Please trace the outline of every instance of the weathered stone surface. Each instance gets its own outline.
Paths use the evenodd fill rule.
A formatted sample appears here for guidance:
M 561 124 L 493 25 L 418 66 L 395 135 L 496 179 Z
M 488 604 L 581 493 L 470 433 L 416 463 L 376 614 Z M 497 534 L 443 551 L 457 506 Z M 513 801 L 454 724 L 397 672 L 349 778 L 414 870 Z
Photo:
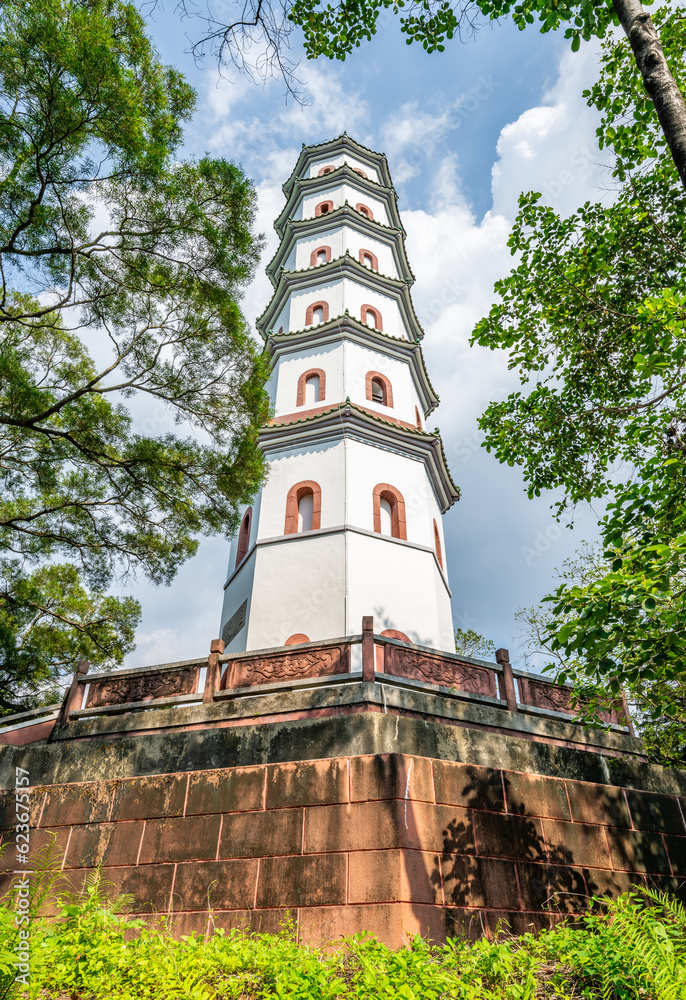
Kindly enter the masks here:
M 441 885 L 437 873 L 436 859 L 434 855 L 414 850 L 396 850 L 383 851 L 371 850 L 351 853 L 349 857 L 349 880 L 348 901 L 353 904 L 403 901 L 425 903 L 442 903 Z
M 434 802 L 432 762 L 426 758 L 405 756 L 400 754 L 381 754 L 350 758 L 351 801 L 368 801 L 377 799 L 406 798 L 417 801 Z
M 118 783 L 115 787 L 111 816 L 115 820 L 123 820 L 172 816 L 179 816 L 183 814 L 189 775 L 185 774 L 168 774 L 146 778 L 138 778 Z
M 213 859 L 217 854 L 221 817 L 217 815 L 156 819 L 147 822 L 141 848 L 139 863 L 143 865 L 169 861 L 178 861 Z
M 246 858 L 301 853 L 303 836 L 303 809 L 283 809 L 275 810 L 226 815 L 223 822 L 219 854 L 219 858 L 239 857 Z
M 257 810 L 263 808 L 265 793 L 266 771 L 265 766 L 228 768 L 190 773 L 185 815 L 212 813 Z
M 349 775 L 347 760 L 325 760 L 269 765 L 267 769 L 266 804 L 267 808 L 279 808 L 293 806 L 347 802 L 348 798 Z
M 535 775 L 506 771 L 503 775 L 508 812 L 522 814 L 571 820 L 570 810 L 565 783 L 556 779 Z
M 258 868 L 257 860 L 210 861 L 197 863 L 187 862 L 178 865 L 173 890 L 173 906 L 175 910 L 209 910 L 233 908 L 251 908 L 254 902 Z
M 491 768 L 475 767 L 471 765 L 433 761 L 436 801 L 440 803 L 454 804 L 472 808 L 499 811 L 504 810 L 503 784 L 501 772 Z
M 260 864 L 256 901 L 258 908 L 283 906 L 294 907 L 341 904 L 346 901 L 346 856 L 342 854 L 324 854 L 310 857 L 275 857 L 264 859 Z

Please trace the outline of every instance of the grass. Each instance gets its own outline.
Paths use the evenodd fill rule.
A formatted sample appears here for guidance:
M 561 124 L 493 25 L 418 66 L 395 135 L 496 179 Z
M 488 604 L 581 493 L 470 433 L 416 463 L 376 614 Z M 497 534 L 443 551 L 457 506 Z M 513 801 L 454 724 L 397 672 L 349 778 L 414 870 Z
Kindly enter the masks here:
M 562 924 L 535 937 L 499 935 L 495 941 L 450 940 L 445 946 L 432 946 L 418 936 L 409 948 L 393 951 L 366 934 L 348 938 L 325 950 L 297 943 L 291 928 L 278 935 L 215 932 L 207 941 L 197 935 L 174 940 L 164 919 L 152 924 L 117 915 L 98 876 L 94 876 L 79 895 L 58 899 L 58 919 L 48 920 L 36 914 L 53 890 L 49 884 L 33 894 L 29 985 L 16 983 L 14 902 L 9 896 L 0 902 L 0 1000 L 25 997 L 40 1000 L 115 1000 L 265 1000 L 269 998 L 296 1000 L 333 1000 L 338 997 L 373 1000 L 528 1000 L 587 998 L 591 1000 L 686 1000 L 686 912 L 677 900 L 659 892 L 634 890 L 614 901 L 599 900 L 576 925 Z

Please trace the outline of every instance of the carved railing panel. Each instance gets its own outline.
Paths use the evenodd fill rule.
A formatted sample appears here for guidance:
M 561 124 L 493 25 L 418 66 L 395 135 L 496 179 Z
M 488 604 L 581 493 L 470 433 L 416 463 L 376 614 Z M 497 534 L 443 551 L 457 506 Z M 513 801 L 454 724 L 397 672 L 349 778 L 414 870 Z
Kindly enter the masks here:
M 267 656 L 236 659 L 230 662 L 222 678 L 221 689 L 231 689 L 315 677 L 335 675 L 349 672 L 349 645 L 341 645 L 322 648 L 271 654 Z
M 159 671 L 119 677 L 115 674 L 109 677 L 91 681 L 85 708 L 91 708 L 120 705 L 139 702 L 151 701 L 156 699 L 194 693 L 197 688 L 200 666 L 192 665 L 172 670 Z
M 532 678 L 519 677 L 517 678 L 519 689 L 520 703 L 524 706 L 532 707 L 575 715 L 576 710 L 572 703 L 570 688 Z M 606 723 L 626 726 L 627 722 L 623 705 L 621 703 L 613 708 L 599 713 L 601 720 Z
M 415 680 L 454 688 L 458 690 L 498 698 L 495 671 L 474 664 L 460 663 L 453 660 L 407 648 L 386 644 L 384 654 L 384 673 L 405 677 Z

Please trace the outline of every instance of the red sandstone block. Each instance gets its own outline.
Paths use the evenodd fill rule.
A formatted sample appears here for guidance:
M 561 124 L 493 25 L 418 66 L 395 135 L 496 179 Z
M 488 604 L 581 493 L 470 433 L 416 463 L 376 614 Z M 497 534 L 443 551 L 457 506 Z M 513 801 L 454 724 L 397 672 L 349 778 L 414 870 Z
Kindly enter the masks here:
M 543 823 L 548 859 L 551 864 L 567 864 L 587 866 L 598 868 L 612 868 L 604 827 L 578 823 L 568 823 L 545 819 Z
M 460 805 L 464 807 L 497 811 L 503 811 L 504 805 L 501 772 L 493 769 L 465 764 L 434 760 L 433 764 L 436 798 L 436 802 Z
M 608 828 L 607 832 L 613 864 L 612 868 L 633 872 L 647 872 L 657 874 L 670 874 L 670 866 L 662 839 L 659 835 L 641 832 Z
M 681 836 L 686 835 L 686 829 L 676 797 L 655 794 L 628 789 L 626 795 L 633 822 L 634 828 L 641 830 L 670 833 Z
M 537 861 L 545 861 L 545 847 L 540 819 L 483 812 L 475 812 L 474 817 L 477 851 L 478 855 Z
M 607 895 L 615 898 L 622 893 L 628 891 L 632 886 L 645 887 L 645 876 L 637 873 L 632 873 L 625 871 L 614 871 L 598 869 L 583 869 L 589 895 L 600 897 Z
M 248 933 L 277 934 L 290 931 L 298 926 L 298 909 L 281 908 L 277 909 L 212 911 L 209 916 L 209 933 L 222 928 L 227 931 L 236 930 L 241 930 Z
M 173 894 L 173 910 L 184 911 L 207 909 L 248 909 L 254 903 L 258 864 L 257 860 L 231 860 L 227 861 L 189 862 L 178 864 Z
M 28 821 L 29 826 L 33 829 L 37 827 L 40 816 L 45 795 L 45 789 L 41 787 L 28 788 L 28 803 L 18 803 L 14 791 L 0 792 L 0 830 L 10 830 L 18 821 L 18 813 L 22 815 L 28 812 L 29 816 Z M 20 787 L 17 791 L 21 794 L 25 790 Z
M 219 853 L 219 858 L 249 858 L 302 853 L 303 809 L 298 809 L 228 814 L 224 818 Z
M 669 858 L 671 862 L 672 871 L 674 875 L 686 876 L 686 838 L 666 835 L 664 839 L 666 845 Z
M 351 801 L 366 801 L 399 798 L 430 802 L 434 802 L 432 763 L 430 759 L 399 754 L 378 754 L 350 758 L 351 780 Z
M 503 771 L 507 808 L 507 812 L 530 816 L 558 818 L 564 820 L 572 820 L 567 797 L 565 783 L 559 779 L 517 772 Z
M 616 786 L 601 785 L 592 783 L 567 780 L 566 783 L 573 820 L 577 822 L 596 824 L 627 828 L 631 828 L 631 820 L 622 789 Z
M 441 881 L 437 858 L 421 851 L 395 850 L 353 852 L 349 858 L 349 882 L 348 901 L 354 904 L 404 901 L 422 903 L 442 903 Z
M 471 907 L 499 906 L 514 909 L 520 908 L 514 863 L 505 861 L 444 854 L 441 859 L 441 864 L 446 906 Z
M 266 802 L 267 809 L 320 804 L 348 802 L 348 768 L 346 758 L 269 765 L 267 771 Z
M 519 936 L 528 933 L 537 933 L 550 927 L 551 919 L 548 915 L 542 912 L 510 912 L 502 910 L 490 910 L 483 915 L 488 934 L 491 939 L 495 939 L 500 933 Z
M 433 804 L 408 800 L 391 800 L 353 803 L 348 805 L 309 807 L 306 812 L 305 831 L 305 853 L 314 853 L 336 851 L 378 850 L 402 847 L 430 851 L 458 851 L 464 853 L 473 853 L 474 845 L 471 824 L 468 811 L 454 806 L 437 806 Z
M 265 766 L 229 768 L 191 773 L 185 815 L 255 810 L 263 809 L 266 770 Z
M 178 817 L 166 819 L 156 819 L 147 822 L 140 854 L 139 864 L 143 865 L 168 861 L 182 861 L 212 859 L 216 858 L 221 819 L 217 814 L 197 817 Z
M 111 816 L 112 820 L 147 819 L 168 816 L 181 816 L 183 813 L 188 776 L 184 774 L 167 774 L 148 777 L 141 777 L 123 781 L 116 786 Z
M 174 864 L 161 864 L 142 867 L 118 867 L 101 869 L 103 884 L 111 897 L 125 896 L 134 898 L 132 903 L 130 899 L 121 900 L 116 907 L 117 912 L 128 912 L 137 913 L 141 912 L 166 913 L 168 910 L 174 870 Z
M 54 829 L 44 828 L 29 830 L 29 858 L 32 865 L 37 866 L 39 861 L 48 865 L 50 870 L 61 869 L 69 837 L 69 827 L 59 827 Z M 17 869 L 23 866 L 16 863 L 16 834 L 10 831 L 7 841 L 7 846 L 0 861 L 0 870 L 5 871 Z
M 652 875 L 648 875 L 646 878 L 648 886 L 653 889 L 672 894 L 684 904 L 686 904 L 686 880 L 679 877 L 668 877 Z
M 88 782 L 90 783 L 48 787 L 40 826 L 65 826 L 107 821 L 114 785 L 110 782 Z
M 562 913 L 581 912 L 588 907 L 588 895 L 584 872 L 581 868 L 563 865 L 549 865 L 518 862 L 517 868 L 522 908 L 527 911 L 545 910 L 551 913 Z
M 258 877 L 257 908 L 273 908 L 280 906 L 296 907 L 341 904 L 346 902 L 346 856 L 342 854 L 325 854 L 311 857 L 272 857 L 261 860 Z
M 208 912 L 181 912 L 175 913 L 168 918 L 168 926 L 172 936 L 177 940 L 186 937 L 194 936 L 204 937 L 207 931 L 208 917 Z
M 357 933 L 363 928 L 388 947 L 397 948 L 403 944 L 402 919 L 402 908 L 400 903 L 391 904 L 387 903 L 374 905 L 355 905 L 320 907 L 306 907 L 299 911 L 299 940 L 315 946 L 320 946 Z
M 399 944 L 408 946 L 417 935 L 441 945 L 450 937 L 479 937 L 477 930 L 480 924 L 478 911 L 447 909 L 439 905 L 404 903 L 402 907 L 402 927 L 403 937 Z
M 143 822 L 122 822 L 84 825 L 73 828 L 65 862 L 66 868 L 93 868 L 102 863 L 107 866 L 136 865 L 144 826 Z
M 478 940 L 485 936 L 486 932 L 485 911 L 478 909 L 472 909 L 447 908 L 444 910 L 445 916 L 446 938 L 455 939 Z

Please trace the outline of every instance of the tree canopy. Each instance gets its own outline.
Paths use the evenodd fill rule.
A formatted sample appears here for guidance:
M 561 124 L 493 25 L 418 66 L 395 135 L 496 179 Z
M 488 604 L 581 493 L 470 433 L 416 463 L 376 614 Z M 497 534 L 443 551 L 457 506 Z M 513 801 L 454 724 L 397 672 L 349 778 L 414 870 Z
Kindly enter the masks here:
M 590 690 L 598 687 L 615 694 L 623 683 L 633 690 L 649 684 L 653 695 L 645 710 L 651 718 L 680 717 L 684 727 L 682 682 L 686 649 L 686 420 L 686 199 L 672 162 L 659 154 L 659 132 L 648 108 L 639 105 L 638 118 L 626 121 L 636 89 L 636 73 L 626 41 L 609 41 L 605 47 L 602 78 L 586 97 L 605 111 L 600 133 L 609 148 L 617 147 L 626 181 L 611 204 L 587 203 L 567 219 L 541 204 L 539 193 L 524 194 L 509 244 L 519 263 L 496 287 L 501 299 L 475 329 L 473 340 L 492 349 L 508 349 L 511 367 L 519 371 L 523 389 L 489 405 L 480 422 L 487 446 L 501 461 L 521 467 L 531 497 L 551 488 L 562 491 L 558 514 L 583 501 L 604 500 L 608 512 L 601 522 L 604 566 L 586 579 L 565 581 L 549 599 L 550 650 L 560 653 L 562 679 L 576 678 Z M 684 80 L 685 10 L 664 8 L 655 17 L 670 22 L 670 58 Z
M 196 97 L 179 72 L 161 64 L 134 6 L 117 0 L 26 0 L 4 3 L 0 34 L 0 533 L 0 708 L 16 708 L 38 683 L 57 676 L 70 659 L 89 654 L 103 663 L 118 662 L 130 647 L 139 612 L 135 602 L 105 595 L 112 580 L 134 570 L 156 583 L 170 582 L 181 563 L 196 551 L 200 533 L 234 531 L 240 505 L 251 498 L 265 471 L 255 432 L 266 416 L 266 366 L 238 306 L 242 289 L 253 273 L 262 243 L 253 235 L 254 191 L 239 167 L 223 159 L 179 160 L 177 154 Z M 156 417 L 146 433 L 146 400 L 156 403 Z

